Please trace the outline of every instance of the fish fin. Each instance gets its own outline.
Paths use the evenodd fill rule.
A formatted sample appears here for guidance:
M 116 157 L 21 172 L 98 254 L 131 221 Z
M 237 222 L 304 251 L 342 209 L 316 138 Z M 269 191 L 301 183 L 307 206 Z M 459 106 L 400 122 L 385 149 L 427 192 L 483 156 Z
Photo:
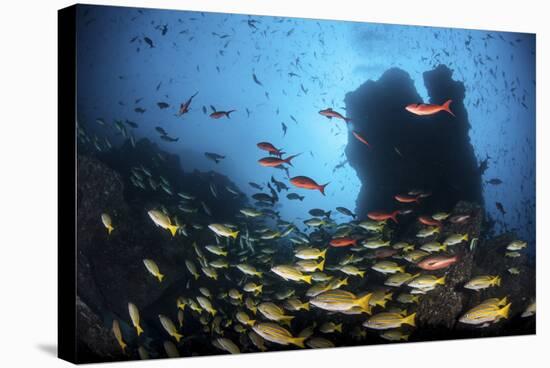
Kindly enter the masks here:
M 163 282 L 162 281 L 164 277 L 164 275 L 159 273 L 157 276 L 157 277 L 159 281 L 159 282 Z
M 259 285 L 258 287 L 258 291 L 259 293 L 263 292 L 263 285 Z
M 291 325 L 291 321 L 294 319 L 294 316 L 287 316 L 282 319 L 282 323 L 287 325 L 290 329 Z
M 325 251 L 320 252 L 320 256 L 323 258 L 326 258 L 326 253 L 328 249 L 328 248 L 324 250 Z
M 183 335 L 180 334 L 176 332 L 175 333 L 174 331 L 173 336 L 176 340 L 179 343 L 181 339 L 182 337 L 183 339 Z
M 335 326 L 335 331 L 340 332 L 341 334 L 342 330 L 342 323 L 338 324 Z
M 259 271 L 255 273 L 257 275 L 255 276 L 262 277 L 262 275 L 263 273 Z
M 324 260 L 320 262 L 318 266 L 319 271 L 323 271 L 325 262 L 325 259 L 322 259 Z
M 415 327 L 415 322 L 416 312 L 406 317 L 402 320 L 402 324 L 406 324 L 411 326 L 414 327 Z
M 307 303 L 303 303 L 302 307 L 306 310 L 309 311 L 310 309 L 310 307 L 309 302 L 305 302 Z
M 250 320 L 246 323 L 250 326 L 254 326 L 254 325 L 256 322 L 256 320 Z
M 370 313 L 371 307 L 369 304 L 370 300 L 372 296 L 372 293 L 369 293 L 360 298 L 356 301 L 356 305 L 357 305 L 369 313 Z
M 119 341 L 119 345 L 121 346 L 121 350 L 122 349 L 124 354 L 126 354 L 126 351 L 127 345 L 124 341 L 120 340 L 122 341 Z
M 319 189 L 320 192 L 324 195 L 325 195 L 325 187 L 331 183 L 329 182 L 323 185 L 320 185 L 318 189 Z
M 108 229 L 108 234 L 109 236 L 114 229 L 114 227 L 110 226 L 106 229 Z
M 450 105 L 452 102 L 451 98 L 442 105 L 442 109 L 450 114 L 454 117 L 456 117 L 454 113 L 450 110 Z
M 312 276 L 308 275 L 303 275 L 301 279 L 305 282 L 309 284 L 311 284 Z
M 228 254 L 228 252 L 221 252 L 222 256 L 227 256 Z
M 342 286 L 348 285 L 348 278 L 346 277 L 342 282 Z
M 443 251 L 447 251 L 447 244 L 442 244 L 443 245 L 439 248 Z
M 365 271 L 360 271 L 358 272 L 361 278 L 363 278 L 365 273 Z
M 403 267 L 399 267 L 399 269 L 403 274 L 406 270 L 405 266 L 401 266 Z
M 138 325 L 139 326 L 136 326 L 137 337 L 138 336 L 139 336 L 145 331 L 141 328 L 142 327 Z
M 236 231 L 232 232 L 228 235 L 231 237 L 235 239 L 236 239 L 239 233 L 239 231 Z
M 306 337 L 295 337 L 297 338 L 293 338 L 290 342 L 295 345 L 299 347 L 304 348 L 304 342 L 306 339 Z
M 501 278 L 502 277 L 498 276 L 495 278 L 494 285 L 496 286 L 500 286 L 501 284 Z
M 470 234 L 466 233 L 463 238 L 464 241 L 468 241 L 469 237 L 469 235 Z
M 177 231 L 179 228 L 179 226 L 177 225 L 169 225 L 168 224 L 167 229 L 171 232 L 172 236 L 175 236 Z
M 500 316 L 503 318 L 508 319 L 509 315 L 509 314 L 511 303 L 509 303 L 497 312 L 499 316 Z
M 436 281 L 436 284 L 439 284 L 444 285 L 445 283 L 446 275 L 443 276 Z

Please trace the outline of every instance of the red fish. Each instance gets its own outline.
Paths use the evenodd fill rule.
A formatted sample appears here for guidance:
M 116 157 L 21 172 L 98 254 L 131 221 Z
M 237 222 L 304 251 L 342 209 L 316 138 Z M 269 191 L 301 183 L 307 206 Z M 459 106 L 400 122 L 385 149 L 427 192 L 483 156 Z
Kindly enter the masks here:
M 177 116 L 181 116 L 184 114 L 189 112 L 189 108 L 193 98 L 199 93 L 197 92 L 189 98 L 185 103 L 181 103 L 180 106 L 179 112 L 178 112 Z
M 400 194 L 394 196 L 394 197 L 398 202 L 403 203 L 411 203 L 416 202 L 414 203 L 419 203 L 420 198 L 419 196 L 403 195 L 398 195 Z
M 285 153 L 281 150 L 274 147 L 273 144 L 272 144 L 268 142 L 259 142 L 261 143 L 257 143 L 257 147 L 261 149 L 279 157 L 280 157 Z
M 357 239 L 353 239 L 348 237 L 337 237 L 339 238 L 334 238 L 330 241 L 330 245 L 334 247 L 344 247 L 354 245 L 358 244 L 357 243 Z
M 227 111 L 215 111 L 210 114 L 210 117 L 214 119 L 219 119 L 223 117 L 231 118 L 230 117 L 230 113 L 237 111 L 235 110 L 231 110 Z
M 304 176 L 298 176 L 291 178 L 290 181 L 293 185 L 299 188 L 314 190 L 319 190 L 324 196 L 325 194 L 325 188 L 329 183 L 322 185 L 317 184 L 314 180 L 308 177 Z
M 425 270 L 436 270 L 446 268 L 458 261 L 458 256 L 455 255 L 451 257 L 447 256 L 431 256 L 422 260 L 422 261 L 417 264 L 418 267 Z
M 291 161 L 294 158 L 300 155 L 301 154 L 295 154 L 297 155 L 292 155 L 288 157 L 285 159 L 274 157 L 268 156 L 270 157 L 265 157 L 257 161 L 263 166 L 266 167 L 276 167 L 285 164 L 292 166 Z
M 384 221 L 390 219 L 391 219 L 396 223 L 398 223 L 397 216 L 400 212 L 401 211 L 397 210 L 390 213 L 380 212 L 370 212 L 367 214 L 368 218 L 369 218 L 376 221 Z
M 360 134 L 354 131 L 352 131 L 352 133 L 356 139 L 368 146 L 370 149 L 370 145 L 367 140 L 363 138 Z
M 442 223 L 439 221 L 427 216 L 420 216 L 418 219 L 418 221 L 425 225 L 430 226 L 438 226 L 438 227 L 442 226 Z
M 344 122 L 349 122 L 352 120 L 350 119 L 345 117 L 341 114 L 329 107 L 329 108 L 322 110 L 319 111 L 319 114 L 328 118 L 329 119 L 336 118 L 346 121 Z
M 407 105 L 405 109 L 413 114 L 422 116 L 429 115 L 433 115 L 441 111 L 445 111 L 455 117 L 454 113 L 450 109 L 450 105 L 453 101 L 449 99 L 443 105 L 431 104 L 411 104 Z

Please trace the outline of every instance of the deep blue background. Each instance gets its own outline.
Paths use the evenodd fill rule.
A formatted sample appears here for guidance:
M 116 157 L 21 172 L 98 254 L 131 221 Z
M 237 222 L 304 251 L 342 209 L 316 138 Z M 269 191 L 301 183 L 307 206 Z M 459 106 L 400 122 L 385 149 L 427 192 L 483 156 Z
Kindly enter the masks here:
M 342 112 L 345 94 L 369 79 L 376 79 L 390 67 L 400 67 L 411 75 L 420 94 L 427 100 L 421 74 L 441 63 L 454 70 L 453 78 L 465 83 L 467 108 L 471 125 L 470 138 L 479 160 L 491 156 L 484 180 L 499 178 L 504 182 L 500 185 L 485 184 L 484 193 L 488 213 L 499 221 L 495 230 L 514 229 L 534 247 L 535 235 L 535 36 L 530 34 L 271 17 L 110 7 L 79 6 L 77 58 L 78 68 L 77 105 L 79 123 L 93 127 L 98 117 L 108 122 L 127 119 L 140 124 L 132 133 L 136 138 L 149 137 L 166 150 L 180 155 L 185 169 L 217 170 L 227 175 L 247 194 L 255 193 L 248 181 L 265 182 L 273 175 L 285 182 L 282 171 L 259 167 L 257 160 L 266 155 L 255 146 L 258 141 L 269 141 L 291 154 L 302 152 L 290 174 L 310 176 L 320 183 L 330 182 L 325 198 L 318 192 L 296 191 L 307 198 L 302 202 L 288 200 L 282 195 L 280 213 L 289 220 L 309 218 L 307 211 L 315 206 L 330 210 L 339 205 L 353 210 L 360 184 L 353 170 L 347 164 L 335 171 L 334 167 L 345 160 L 344 150 L 348 139 L 347 128 L 342 121 L 326 119 L 317 113 L 321 108 L 332 107 Z M 220 110 L 237 109 L 230 119 L 213 120 L 202 112 L 204 105 L 210 114 L 210 104 Z M 198 91 L 189 113 L 181 117 L 175 117 L 179 104 Z M 161 126 L 172 136 L 179 137 L 178 143 L 168 143 L 159 139 L 154 126 Z M 214 152 L 227 156 L 218 166 L 204 157 L 203 152 Z M 110 130 L 110 140 L 116 144 L 122 143 L 122 138 Z M 508 213 L 504 216 L 495 207 L 495 201 L 501 202 Z M 156 102 L 169 102 L 170 108 L 160 110 Z M 144 42 L 144 36 L 153 40 L 153 49 Z M 253 72 L 264 86 L 259 86 L 252 79 Z M 142 114 L 133 111 L 137 106 L 147 110 Z M 284 137 L 281 122 L 289 127 Z M 95 126 L 98 135 L 105 128 Z

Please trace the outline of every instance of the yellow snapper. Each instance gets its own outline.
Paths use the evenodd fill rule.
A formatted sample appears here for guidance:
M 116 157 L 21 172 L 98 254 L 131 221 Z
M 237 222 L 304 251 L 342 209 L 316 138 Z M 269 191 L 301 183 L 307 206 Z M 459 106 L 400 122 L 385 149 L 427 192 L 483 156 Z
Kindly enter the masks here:
M 367 294 L 361 297 L 358 297 L 354 294 L 347 291 L 337 289 L 326 291 L 316 296 L 310 300 L 310 304 L 325 310 L 338 312 L 350 310 L 355 307 L 359 307 L 366 313 L 370 313 L 371 307 L 369 303 L 372 294 Z
M 406 333 L 399 329 L 393 329 L 391 330 L 385 331 L 379 336 L 386 340 L 391 341 L 407 341 L 410 335 Z
M 326 249 L 322 251 L 317 248 L 313 248 L 309 247 L 307 248 L 303 248 L 299 250 L 295 253 L 295 257 L 305 260 L 315 260 L 319 258 L 325 258 L 326 253 L 328 249 Z
M 296 265 L 300 271 L 305 272 L 314 272 L 318 270 L 323 272 L 325 262 L 324 258 L 321 262 L 317 263 L 315 260 L 309 259 L 305 259 L 307 260 L 301 260 L 297 262 L 296 261 Z
M 271 271 L 286 280 L 297 281 L 303 281 L 311 285 L 311 276 L 305 275 L 297 268 L 293 266 L 289 265 L 279 265 L 271 268 Z
M 327 333 L 342 332 L 342 323 L 338 324 L 337 324 L 333 322 L 325 322 L 320 326 L 319 331 L 323 333 Z
M 469 236 L 466 232 L 465 234 L 455 234 L 451 235 L 445 239 L 444 244 L 449 246 L 458 244 L 462 242 L 463 241 L 468 241 Z
M 445 275 L 440 278 L 436 276 L 432 275 L 422 275 L 417 277 L 410 281 L 407 285 L 413 288 L 418 289 L 430 289 L 438 285 L 444 285 L 446 277 Z
M 149 259 L 144 259 L 143 262 L 147 270 L 161 282 L 163 281 L 164 275 L 160 273 L 159 267 L 158 266 L 153 260 Z
M 418 274 L 413 275 L 409 273 L 397 273 L 392 275 L 384 282 L 384 285 L 398 287 L 410 281 L 416 277 L 420 276 L 419 272 Z
M 234 231 L 230 228 L 222 224 L 216 223 L 214 223 L 207 226 L 212 231 L 217 235 L 223 237 L 231 237 L 235 239 L 236 239 L 239 233 L 239 231 Z
M 419 248 L 422 250 L 431 253 L 435 252 L 446 251 L 447 249 L 447 244 L 442 244 L 439 242 L 430 242 L 425 244 L 424 244 Z
M 527 247 L 527 243 L 523 241 L 515 240 L 517 241 L 513 241 L 507 245 L 506 249 L 510 251 L 517 251 Z
M 358 269 L 356 266 L 351 265 L 348 265 L 341 267 L 339 270 L 345 274 L 347 275 L 354 276 L 364 277 L 365 271 L 363 270 Z
M 124 354 L 126 351 L 127 344 L 124 341 L 122 335 L 119 322 L 118 320 L 113 320 L 112 327 L 112 331 L 117 341 L 123 352 Z
M 214 245 L 208 245 L 204 248 L 206 249 L 211 253 L 220 256 L 227 256 L 228 253 L 222 247 Z
M 393 274 L 399 272 L 405 272 L 405 268 L 404 266 L 400 266 L 396 263 L 391 261 L 382 261 L 373 265 L 372 268 L 374 270 L 380 272 L 384 274 Z
M 491 323 L 495 323 L 502 319 L 507 319 L 509 314 L 511 303 L 509 303 L 502 307 L 498 304 L 483 303 L 466 312 L 461 318 L 460 316 L 459 322 L 466 324 L 477 325 Z
M 140 318 L 139 311 L 136 305 L 130 302 L 128 305 L 129 314 L 133 325 L 135 328 L 138 336 L 140 336 L 140 334 L 144 332 L 140 325 Z
M 254 325 L 256 321 L 251 319 L 245 312 L 241 311 L 240 311 L 236 313 L 236 319 L 241 323 L 245 325 L 253 326 Z
M 149 216 L 156 225 L 171 232 L 172 236 L 175 236 L 176 233 L 179 228 L 179 226 L 177 225 L 173 225 L 169 217 L 164 213 L 158 210 L 151 210 L 147 212 Z
M 290 323 L 294 317 L 294 316 L 285 315 L 284 311 L 282 308 L 271 302 L 265 302 L 258 305 L 258 309 L 263 316 L 268 319 L 274 321 L 280 322 L 286 324 L 290 327 Z
M 162 326 L 169 335 L 175 338 L 178 343 L 183 337 L 184 336 L 177 332 L 177 329 L 171 319 L 161 314 L 158 316 Z
M 213 345 L 220 349 L 228 352 L 232 354 L 239 354 L 240 350 L 236 344 L 229 339 L 221 337 L 214 340 L 213 341 Z
M 101 219 L 103 224 L 107 230 L 109 235 L 110 235 L 114 228 L 112 225 L 112 220 L 109 214 L 105 213 L 104 212 L 101 216 Z
M 203 296 L 198 296 L 196 299 L 200 306 L 209 313 L 213 316 L 215 316 L 217 312 L 214 308 L 210 300 L 207 298 Z
M 242 272 L 247 275 L 252 276 L 256 276 L 260 277 L 262 276 L 262 272 L 257 271 L 256 268 L 250 265 L 246 264 L 239 264 L 235 266 Z
M 467 282 L 464 286 L 467 289 L 479 291 L 480 290 L 488 288 L 492 286 L 500 286 L 501 282 L 501 276 L 494 276 L 486 275 L 484 276 L 478 276 L 474 278 Z
M 383 312 L 378 314 L 374 315 L 362 324 L 368 328 L 381 330 L 397 328 L 403 325 L 415 326 L 415 321 L 416 313 L 412 313 L 411 315 L 407 316 L 403 316 L 398 313 Z
M 284 305 L 287 310 L 294 311 L 305 310 L 309 310 L 309 302 L 302 302 L 297 298 L 290 298 L 285 301 L 285 305 Z
M 436 226 L 432 227 L 430 227 L 421 229 L 416 235 L 416 237 L 423 238 L 429 237 L 439 233 L 440 232 L 440 228 Z
M 282 327 L 274 323 L 257 323 L 252 327 L 255 332 L 263 338 L 268 341 L 279 344 L 284 345 L 292 344 L 303 348 L 305 337 L 293 337 L 289 331 Z

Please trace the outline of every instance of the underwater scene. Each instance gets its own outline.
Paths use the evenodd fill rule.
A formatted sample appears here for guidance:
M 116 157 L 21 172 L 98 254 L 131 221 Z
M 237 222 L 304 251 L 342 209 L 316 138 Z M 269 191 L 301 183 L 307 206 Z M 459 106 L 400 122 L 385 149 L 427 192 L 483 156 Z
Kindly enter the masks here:
M 77 361 L 94 362 L 181 357 L 534 334 L 536 330 L 535 112 L 535 34 L 231 14 L 77 5 L 77 117 Z

